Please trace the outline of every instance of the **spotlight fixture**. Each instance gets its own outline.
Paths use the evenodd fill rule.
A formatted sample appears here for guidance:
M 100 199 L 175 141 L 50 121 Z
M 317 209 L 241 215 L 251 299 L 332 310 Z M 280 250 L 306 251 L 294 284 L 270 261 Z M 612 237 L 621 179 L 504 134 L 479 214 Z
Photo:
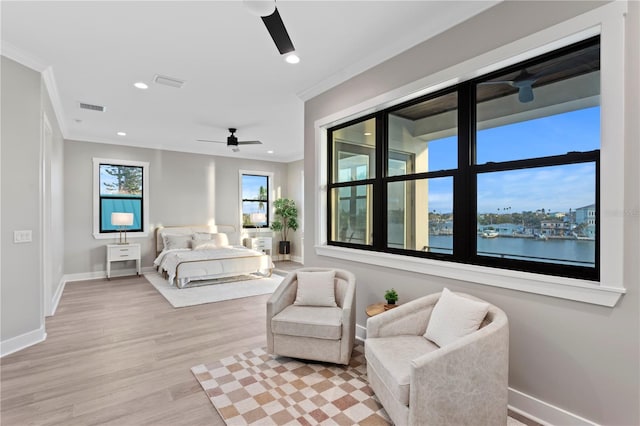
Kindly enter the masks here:
M 300 62 L 300 58 L 294 53 L 289 53 L 285 58 L 286 62 L 292 64 L 296 64 Z

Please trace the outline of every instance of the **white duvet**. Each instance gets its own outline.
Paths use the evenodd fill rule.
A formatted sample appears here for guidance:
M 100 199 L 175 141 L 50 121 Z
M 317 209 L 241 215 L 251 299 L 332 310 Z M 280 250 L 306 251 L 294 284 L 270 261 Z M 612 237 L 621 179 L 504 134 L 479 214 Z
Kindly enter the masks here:
M 154 265 L 158 267 L 159 272 L 167 272 L 169 283 L 174 284 L 181 288 L 185 286 L 191 281 L 227 277 L 238 275 L 256 273 L 268 274 L 273 267 L 270 256 L 261 252 L 242 247 L 229 246 L 220 248 L 203 250 L 181 249 L 163 250 L 155 260 Z

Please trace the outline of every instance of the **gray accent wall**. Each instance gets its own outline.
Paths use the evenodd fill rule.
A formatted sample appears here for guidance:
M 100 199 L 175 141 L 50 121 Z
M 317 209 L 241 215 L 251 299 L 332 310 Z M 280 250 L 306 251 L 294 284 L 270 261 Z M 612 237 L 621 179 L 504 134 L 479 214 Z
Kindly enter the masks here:
M 640 3 L 631 1 L 627 16 L 625 93 L 634 94 L 626 99 L 625 158 L 625 186 L 616 190 L 624 191 L 625 206 L 624 283 L 627 293 L 614 308 L 610 308 L 505 289 L 315 255 L 315 232 L 305 233 L 305 266 L 326 266 L 351 270 L 357 277 L 357 324 L 366 327 L 365 307 L 369 304 L 381 301 L 385 288 L 395 287 L 404 301 L 439 291 L 445 286 L 454 291 L 467 292 L 497 305 L 507 313 L 510 323 L 510 388 L 527 396 L 596 423 L 610 425 L 640 425 L 640 328 L 639 269 L 640 235 L 639 204 L 640 198 L 638 165 L 640 161 L 638 142 L 640 138 L 638 68 L 640 60 Z M 315 194 L 305 197 L 305 219 L 307 231 L 318 225 L 316 215 L 316 147 L 314 123 L 319 120 L 519 39 L 600 6 L 602 2 L 581 1 L 569 2 L 518 2 L 502 3 L 451 29 L 305 102 L 305 194 Z
M 43 307 L 41 299 L 41 229 L 39 212 L 40 204 L 40 132 L 41 78 L 40 74 L 5 57 L 1 57 L 1 140 L 1 218 L 2 246 L 0 295 L 1 305 L 1 338 L 3 342 L 39 329 L 43 326 Z M 16 244 L 12 235 L 15 230 L 32 230 L 32 242 Z
M 43 318 L 54 305 L 54 299 L 62 284 L 63 271 L 62 267 L 63 231 L 62 215 L 63 203 L 62 173 L 63 167 L 63 139 L 51 102 L 40 73 L 2 56 L 1 61 L 1 184 L 1 258 L 0 305 L 1 319 L 0 339 L 3 343 L 2 355 L 44 338 L 45 334 Z M 32 242 L 14 243 L 14 230 L 32 230 Z M 47 145 L 42 144 L 42 116 L 46 114 L 51 130 L 51 136 L 47 141 Z M 44 247 L 43 220 L 48 219 L 48 245 Z M 48 255 L 50 268 L 44 268 L 43 257 L 44 252 Z M 46 201 L 48 215 L 43 215 Z M 48 292 L 43 291 L 46 282 Z M 43 300 L 45 296 L 49 298 L 48 303 Z
M 66 140 L 64 154 L 65 169 L 64 178 L 65 195 L 64 224 L 65 233 L 64 270 L 67 275 L 94 273 L 99 274 L 106 270 L 106 244 L 116 242 L 117 235 L 112 239 L 94 239 L 93 234 L 93 158 L 149 162 L 149 220 L 151 230 L 146 238 L 129 238 L 130 242 L 140 243 L 142 251 L 142 267 L 151 267 L 155 258 L 154 237 L 153 231 L 158 225 L 167 226 L 206 224 L 212 221 L 217 224 L 230 224 L 240 228 L 239 170 L 261 171 L 273 173 L 275 187 L 280 189 L 284 197 L 287 193 L 287 165 L 283 163 L 240 159 L 116 145 Z M 131 269 L 134 265 L 127 262 L 116 262 L 111 266 L 115 276 L 119 269 Z

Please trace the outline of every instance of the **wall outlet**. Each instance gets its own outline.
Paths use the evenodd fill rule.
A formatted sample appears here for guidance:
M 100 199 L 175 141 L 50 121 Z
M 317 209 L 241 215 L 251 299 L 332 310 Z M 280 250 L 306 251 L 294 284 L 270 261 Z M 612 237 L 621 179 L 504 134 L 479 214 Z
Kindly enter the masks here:
M 19 231 L 14 231 L 14 243 L 27 243 L 32 242 L 32 230 L 17 230 Z

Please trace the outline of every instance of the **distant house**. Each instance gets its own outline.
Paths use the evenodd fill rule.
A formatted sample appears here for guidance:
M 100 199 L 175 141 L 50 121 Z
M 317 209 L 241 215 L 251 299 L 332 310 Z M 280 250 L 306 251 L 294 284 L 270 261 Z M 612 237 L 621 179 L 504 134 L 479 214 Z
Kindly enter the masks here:
M 595 238 L 596 230 L 596 208 L 595 204 L 591 204 L 583 207 L 577 208 L 575 214 L 576 220 L 576 224 L 581 228 L 581 234 L 585 236 Z
M 562 236 L 567 234 L 570 230 L 571 225 L 569 222 L 556 220 L 546 220 L 541 222 L 541 233 L 547 236 Z

